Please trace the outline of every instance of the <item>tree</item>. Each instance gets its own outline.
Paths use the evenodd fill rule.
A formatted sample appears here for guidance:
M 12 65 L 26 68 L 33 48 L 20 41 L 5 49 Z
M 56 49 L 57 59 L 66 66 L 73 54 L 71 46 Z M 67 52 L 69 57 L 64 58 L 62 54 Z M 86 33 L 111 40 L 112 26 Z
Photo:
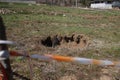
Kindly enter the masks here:
M 89 7 L 91 2 L 91 0 L 80 0 L 80 3 L 84 6 Z

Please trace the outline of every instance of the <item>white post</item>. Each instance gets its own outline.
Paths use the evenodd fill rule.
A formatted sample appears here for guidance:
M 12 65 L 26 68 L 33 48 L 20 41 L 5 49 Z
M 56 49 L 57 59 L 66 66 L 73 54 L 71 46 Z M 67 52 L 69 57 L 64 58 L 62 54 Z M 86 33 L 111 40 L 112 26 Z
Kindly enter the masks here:
M 76 9 L 78 7 L 77 2 L 79 1 L 76 0 Z

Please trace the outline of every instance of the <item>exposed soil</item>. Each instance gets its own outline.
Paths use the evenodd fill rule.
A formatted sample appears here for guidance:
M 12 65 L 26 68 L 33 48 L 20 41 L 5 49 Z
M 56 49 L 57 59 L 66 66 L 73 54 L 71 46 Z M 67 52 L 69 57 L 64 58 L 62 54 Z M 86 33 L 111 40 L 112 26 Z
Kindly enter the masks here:
M 53 48 L 57 46 L 59 46 L 71 48 L 81 48 L 82 49 L 87 47 L 88 45 L 89 47 L 90 42 L 89 38 L 83 34 L 71 34 L 73 35 L 68 35 L 70 36 L 66 35 L 62 36 L 60 35 L 48 36 L 41 40 L 41 44 L 47 47 L 53 47 Z

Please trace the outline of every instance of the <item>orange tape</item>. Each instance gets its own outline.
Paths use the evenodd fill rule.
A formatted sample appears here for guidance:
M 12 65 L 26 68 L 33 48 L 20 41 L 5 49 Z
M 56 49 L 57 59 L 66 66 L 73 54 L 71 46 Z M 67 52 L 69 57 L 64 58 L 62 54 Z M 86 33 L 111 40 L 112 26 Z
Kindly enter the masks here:
M 13 56 L 24 56 L 29 57 L 29 55 L 25 55 L 21 53 L 19 53 L 15 51 L 10 51 L 10 55 Z
M 113 66 L 119 64 L 120 64 L 120 62 L 114 61 L 113 60 L 113 65 L 110 66 Z
M 101 64 L 101 61 L 93 59 L 93 61 L 92 59 L 93 64 L 97 65 Z
M 68 62 L 73 61 L 73 58 L 69 57 L 65 57 L 61 56 L 53 55 L 54 56 L 50 56 L 55 60 L 59 61 L 63 61 Z
M 4 75 L 0 74 L 0 80 L 3 80 L 3 76 Z
M 10 51 L 10 55 L 13 56 L 23 56 L 21 54 L 15 51 Z
M 1 80 L 8 80 L 8 77 L 5 69 L 1 63 L 0 64 L 0 68 L 2 72 L 3 76 L 1 75 L 0 74 Z

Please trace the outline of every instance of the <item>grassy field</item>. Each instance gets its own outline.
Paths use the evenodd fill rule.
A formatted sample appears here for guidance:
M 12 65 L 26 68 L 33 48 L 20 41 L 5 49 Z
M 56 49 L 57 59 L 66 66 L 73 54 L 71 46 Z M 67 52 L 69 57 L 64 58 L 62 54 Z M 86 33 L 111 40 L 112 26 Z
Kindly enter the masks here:
M 31 54 L 37 53 L 42 54 L 50 53 L 55 54 L 69 56 L 85 57 L 90 58 L 102 59 L 115 60 L 119 60 L 120 56 L 120 10 L 100 10 L 86 9 L 67 7 L 62 7 L 46 5 L 40 4 L 41 5 L 20 4 L 4 3 L 0 3 L 0 14 L 3 18 L 5 25 L 7 29 L 7 34 L 8 40 L 11 40 L 17 42 L 21 45 L 21 47 L 25 49 Z M 120 80 L 119 74 L 118 74 L 120 70 L 118 68 L 110 67 L 91 66 L 91 65 L 86 66 L 77 64 L 65 63 L 58 63 L 54 61 L 49 63 L 40 62 L 35 60 L 35 62 L 33 59 L 33 65 L 34 75 L 33 80 L 86 80 L 105 80 L 100 78 L 102 77 L 100 76 L 104 75 L 103 70 L 107 70 L 107 74 L 111 80 Z M 72 49 L 56 48 L 55 49 L 51 48 L 45 47 L 39 44 L 40 41 L 43 37 L 56 34 L 66 35 L 64 34 L 70 35 L 74 33 L 79 34 L 84 34 L 88 36 L 93 44 L 89 49 L 83 50 L 79 50 L 75 49 L 75 50 Z M 15 58 L 15 60 L 12 60 L 12 66 L 14 70 L 15 71 L 28 77 L 29 71 L 28 73 L 26 62 L 23 60 L 19 60 Z M 16 49 L 16 47 L 11 47 L 11 49 Z M 69 78 L 73 78 L 74 79 L 69 79 Z M 15 78 L 18 80 L 20 79 Z

